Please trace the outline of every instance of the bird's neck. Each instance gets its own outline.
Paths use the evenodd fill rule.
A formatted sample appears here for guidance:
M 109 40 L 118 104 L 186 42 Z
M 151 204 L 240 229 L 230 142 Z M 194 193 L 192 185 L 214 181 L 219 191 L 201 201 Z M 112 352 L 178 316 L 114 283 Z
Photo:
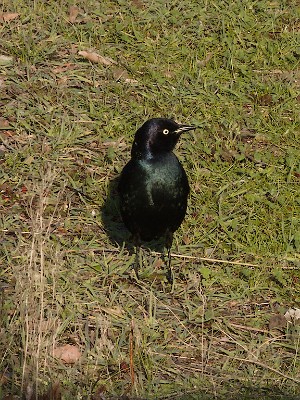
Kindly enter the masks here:
M 132 152 L 131 157 L 132 159 L 141 160 L 156 160 L 163 159 L 167 157 L 167 159 L 170 154 L 174 154 L 171 152 L 163 152 L 165 151 L 157 152 L 152 152 L 148 150 L 144 150 L 144 151 L 139 150 L 137 151 Z
M 131 157 L 134 159 L 151 159 L 155 157 L 155 155 L 152 150 L 149 142 L 141 143 L 139 143 L 135 141 L 133 144 L 131 152 Z

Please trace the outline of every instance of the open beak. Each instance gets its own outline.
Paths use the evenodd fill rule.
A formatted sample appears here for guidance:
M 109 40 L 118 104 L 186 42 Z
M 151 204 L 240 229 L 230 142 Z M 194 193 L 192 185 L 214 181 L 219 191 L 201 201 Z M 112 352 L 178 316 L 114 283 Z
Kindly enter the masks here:
M 179 125 L 179 127 L 173 132 L 180 135 L 181 134 L 184 132 L 192 130 L 194 130 L 198 127 L 195 126 L 187 125 Z

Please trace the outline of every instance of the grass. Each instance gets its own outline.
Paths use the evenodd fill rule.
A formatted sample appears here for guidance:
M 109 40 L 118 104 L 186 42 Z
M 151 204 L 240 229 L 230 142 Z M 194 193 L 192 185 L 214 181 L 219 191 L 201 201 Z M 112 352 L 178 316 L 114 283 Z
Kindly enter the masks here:
M 299 4 L 295 1 L 188 2 L 184 1 L 81 1 L 75 22 L 69 22 L 71 1 L 49 1 L 3 0 L 0 13 L 19 13 L 16 18 L 0 23 L 0 118 L 1 262 L 0 396 L 36 398 L 53 386 L 57 388 L 43 397 L 62 398 L 106 398 L 215 399 L 297 399 L 300 384 L 299 333 L 297 326 L 282 322 L 283 314 L 292 307 L 299 308 L 300 225 L 299 42 Z M 156 116 L 175 117 L 177 121 L 195 124 L 200 128 L 183 138 L 176 151 L 187 171 L 191 185 L 188 214 L 174 241 L 173 264 L 176 276 L 174 287 L 170 288 L 165 279 L 165 267 L 157 253 L 144 250 L 140 282 L 136 282 L 131 275 L 132 255 L 123 241 L 126 234 L 120 220 L 115 199 L 115 179 L 128 159 L 134 131 L 147 119 Z M 68 365 L 52 355 L 55 348 L 68 343 L 81 351 L 80 361 Z M 82 50 L 93 51 L 116 62 L 108 66 L 90 62 L 77 53 Z

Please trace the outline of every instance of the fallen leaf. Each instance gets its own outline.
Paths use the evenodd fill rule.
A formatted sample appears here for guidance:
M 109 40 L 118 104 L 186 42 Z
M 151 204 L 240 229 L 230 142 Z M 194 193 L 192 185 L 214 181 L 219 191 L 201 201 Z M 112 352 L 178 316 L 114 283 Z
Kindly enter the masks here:
M 54 74 L 58 74 L 64 72 L 68 70 L 76 68 L 75 67 L 75 65 L 71 63 L 68 63 L 61 65 L 53 68 L 52 71 Z
M 163 265 L 164 264 L 161 258 L 157 258 L 154 262 L 153 265 L 153 269 L 155 270 L 160 269 Z
M 89 60 L 90 61 L 95 63 L 99 63 L 108 66 L 114 64 L 116 64 L 116 62 L 110 58 L 102 56 L 95 52 L 85 51 L 79 51 L 78 54 L 84 58 Z
M 191 244 L 190 243 L 190 237 L 189 236 L 185 234 L 186 235 L 183 235 L 182 239 L 185 245 Z
M 145 6 L 142 1 L 138 0 L 132 0 L 133 5 L 137 8 L 142 9 L 145 7 Z
M 7 137 L 8 138 L 10 138 L 14 136 L 15 135 L 15 131 L 11 130 L 5 130 L 5 128 L 2 128 L 1 131 L 1 135 L 3 135 Z
M 27 165 L 33 164 L 31 163 L 34 161 L 34 157 L 31 155 L 30 155 L 22 162 Z
M 290 308 L 284 315 L 285 318 L 287 322 L 292 323 L 290 324 L 295 324 L 296 322 L 300 320 L 300 309 L 298 308 Z
M 17 13 L 3 13 L 1 14 L 0 15 L 0 22 L 8 22 L 19 17 L 19 14 Z
M 269 323 L 269 330 L 278 330 L 285 329 L 286 327 L 287 321 L 284 315 L 278 313 L 278 314 L 271 315 Z
M 101 307 L 101 310 L 106 313 L 110 315 L 116 316 L 119 317 L 123 317 L 124 315 L 123 309 L 119 306 L 115 307 Z
M 63 362 L 67 364 L 73 364 L 77 362 L 81 356 L 81 354 L 80 350 L 78 346 L 66 344 L 66 345 L 59 346 L 55 348 L 53 352 L 53 356 L 59 359 Z
M 57 82 L 58 86 L 62 86 L 66 85 L 67 81 L 68 81 L 68 77 L 66 76 L 61 77 L 60 80 L 59 78 Z
M 0 66 L 5 66 L 9 65 L 13 63 L 13 57 L 4 55 L 0 55 Z
M 209 52 L 205 58 L 201 60 L 197 61 L 197 66 L 198 64 L 201 68 L 202 67 L 206 66 L 213 56 L 213 53 L 211 52 Z
M 70 6 L 69 9 L 69 22 L 73 23 L 75 22 L 80 10 L 79 9 L 77 6 Z
M 128 74 L 126 70 L 125 69 L 115 68 L 114 67 L 113 74 L 113 75 L 116 81 L 120 81 L 121 80 L 126 83 L 130 84 L 134 84 L 138 83 L 138 81 L 134 79 L 131 79 Z
M 113 74 L 113 75 L 116 81 L 123 79 L 124 80 L 128 78 L 129 76 L 126 70 L 125 69 L 115 68 L 114 67 Z
M 129 78 L 127 78 L 123 81 L 126 83 L 131 84 L 136 84 L 139 82 L 137 80 Z
M 0 129 L 6 128 L 10 125 L 9 122 L 9 121 L 2 117 L 0 117 Z

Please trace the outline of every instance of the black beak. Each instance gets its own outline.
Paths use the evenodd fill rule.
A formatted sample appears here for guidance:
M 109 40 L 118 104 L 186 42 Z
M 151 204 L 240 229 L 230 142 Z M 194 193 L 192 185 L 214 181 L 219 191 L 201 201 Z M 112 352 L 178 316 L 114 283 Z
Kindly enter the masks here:
M 179 127 L 173 132 L 180 135 L 181 134 L 184 132 L 192 130 L 194 130 L 198 127 L 195 126 L 187 125 L 179 125 Z

